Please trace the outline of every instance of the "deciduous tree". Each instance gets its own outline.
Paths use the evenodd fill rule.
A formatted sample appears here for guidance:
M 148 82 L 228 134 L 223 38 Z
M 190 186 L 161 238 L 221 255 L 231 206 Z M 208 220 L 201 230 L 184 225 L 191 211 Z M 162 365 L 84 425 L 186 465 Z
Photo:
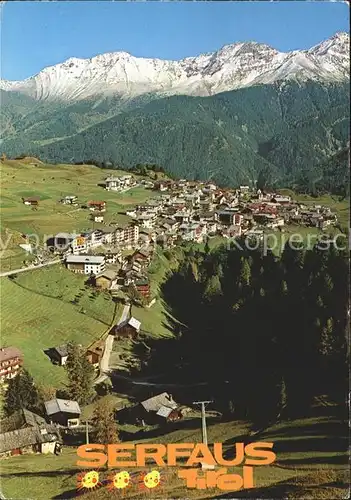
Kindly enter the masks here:
M 95 430 L 95 439 L 97 443 L 104 444 L 113 444 L 118 442 L 118 429 L 114 417 L 114 410 L 110 403 L 105 399 L 101 399 L 97 404 L 94 411 L 92 422 L 94 426 Z

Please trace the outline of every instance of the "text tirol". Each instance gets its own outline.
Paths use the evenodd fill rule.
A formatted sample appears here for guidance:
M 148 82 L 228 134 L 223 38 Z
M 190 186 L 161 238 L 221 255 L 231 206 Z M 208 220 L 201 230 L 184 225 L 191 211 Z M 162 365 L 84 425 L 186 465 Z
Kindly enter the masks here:
M 277 455 L 272 451 L 273 443 L 261 442 L 247 444 L 237 443 L 223 450 L 223 443 L 215 443 L 210 447 L 204 444 L 186 443 L 166 444 L 110 444 L 106 445 L 98 444 L 89 444 L 80 446 L 77 450 L 78 457 L 77 466 L 82 467 L 95 468 L 106 466 L 113 468 L 142 467 L 153 460 L 158 467 L 181 466 L 191 467 L 203 463 L 212 466 L 238 466 L 242 464 L 246 466 L 256 466 L 271 465 L 275 460 Z

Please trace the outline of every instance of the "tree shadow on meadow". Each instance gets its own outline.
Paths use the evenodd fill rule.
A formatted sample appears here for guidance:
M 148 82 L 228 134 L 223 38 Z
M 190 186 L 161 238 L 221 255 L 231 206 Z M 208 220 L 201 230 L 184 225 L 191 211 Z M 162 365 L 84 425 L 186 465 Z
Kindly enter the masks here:
M 193 430 L 199 432 L 201 426 L 201 422 L 200 418 L 193 418 L 195 419 L 183 420 L 178 422 L 170 423 L 165 424 L 153 429 L 149 430 L 141 430 L 134 433 L 125 431 L 120 431 L 120 437 L 122 441 L 136 441 L 144 440 L 148 441 L 153 438 L 167 435 L 172 432 L 180 431 Z M 214 418 L 207 418 L 207 426 L 209 433 L 211 426 L 218 424 L 218 420 Z M 177 442 L 173 437 L 172 443 L 183 442 L 185 436 L 180 436 Z

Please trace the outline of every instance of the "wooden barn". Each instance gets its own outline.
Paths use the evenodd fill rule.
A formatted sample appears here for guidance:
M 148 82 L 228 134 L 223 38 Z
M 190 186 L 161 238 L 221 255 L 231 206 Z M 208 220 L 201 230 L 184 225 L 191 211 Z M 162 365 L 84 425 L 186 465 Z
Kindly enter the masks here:
M 116 417 L 117 421 L 123 424 L 126 423 L 142 425 L 148 425 L 163 424 L 178 421 L 182 418 L 182 414 L 179 408 L 179 406 L 168 393 L 164 392 L 141 402 L 133 406 L 122 409 L 117 412 Z
M 53 361 L 61 366 L 63 366 L 66 364 L 68 356 L 68 348 L 67 343 L 63 345 L 59 346 L 52 349 L 50 353 L 50 356 Z
M 115 338 L 133 338 L 133 339 L 137 337 L 139 333 L 141 324 L 138 320 L 133 317 L 130 317 L 132 318 L 126 320 L 115 326 L 116 327 L 112 330 L 115 336 Z
M 86 353 L 86 357 L 89 363 L 93 365 L 96 368 L 98 368 L 102 357 L 103 355 L 105 342 L 103 341 L 97 341 L 90 347 L 89 348 Z
M 95 286 L 102 289 L 109 289 L 117 284 L 118 277 L 115 271 L 109 270 L 104 271 L 95 277 Z
M 54 399 L 49 401 L 45 402 L 45 407 L 46 413 L 50 421 L 57 423 L 61 425 L 70 427 L 74 427 L 79 425 L 79 419 L 81 412 L 78 402 L 74 401 L 59 399 Z
M 12 456 L 34 453 L 54 453 L 56 448 L 57 443 L 61 443 L 61 437 L 58 428 L 54 425 L 47 424 L 43 418 L 27 410 L 23 409 L 17 411 L 5 419 L 0 422 L 1 433 L 0 434 L 0 458 L 6 458 Z

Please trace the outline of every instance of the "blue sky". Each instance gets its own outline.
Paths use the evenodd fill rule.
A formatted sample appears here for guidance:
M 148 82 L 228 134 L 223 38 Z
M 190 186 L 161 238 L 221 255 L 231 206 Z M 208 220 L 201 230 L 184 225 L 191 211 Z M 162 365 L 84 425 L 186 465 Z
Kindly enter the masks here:
M 349 31 L 349 8 L 344 2 L 306 2 L 302 1 L 260 2 L 85 2 L 46 2 L 12 1 L 2 5 L 1 48 L 1 77 L 10 80 L 23 79 L 35 74 L 45 67 L 62 62 L 70 57 L 88 58 L 98 54 L 122 50 L 141 57 L 156 57 L 164 59 L 178 59 L 216 50 L 225 44 L 252 40 L 266 43 L 282 51 L 308 48 L 331 36 L 338 31 Z

